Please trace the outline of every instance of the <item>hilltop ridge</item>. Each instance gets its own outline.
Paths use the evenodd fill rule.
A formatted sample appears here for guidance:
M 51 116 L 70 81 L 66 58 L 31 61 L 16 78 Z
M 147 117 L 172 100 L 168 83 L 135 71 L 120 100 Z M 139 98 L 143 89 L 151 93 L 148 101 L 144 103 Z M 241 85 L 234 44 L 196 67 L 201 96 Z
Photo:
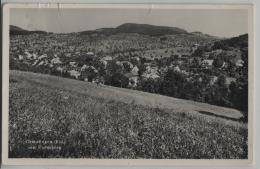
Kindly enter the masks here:
M 92 34 L 96 33 L 101 34 L 107 34 L 112 35 L 110 34 L 125 33 L 136 33 L 145 35 L 156 36 L 160 36 L 170 34 L 172 35 L 177 34 L 175 35 L 182 34 L 188 34 L 188 32 L 186 30 L 176 27 L 163 26 L 159 26 L 147 24 L 128 23 L 124 23 L 114 28 L 98 28 L 100 29 L 81 31 L 77 33 L 84 34 Z M 45 31 L 38 30 L 36 31 L 31 31 L 23 29 L 17 26 L 11 25 L 10 26 L 10 33 L 13 35 L 21 34 L 40 33 L 48 33 Z
M 136 33 L 149 35 L 154 36 L 158 36 L 168 34 L 185 34 L 189 33 L 185 30 L 180 28 L 174 27 L 162 26 L 158 26 L 146 24 L 127 23 L 121 25 L 117 27 L 116 28 L 117 32 L 128 33 Z
M 113 28 L 102 28 L 94 30 L 85 31 L 79 32 L 82 34 L 90 34 L 94 33 L 107 34 L 127 33 L 135 33 L 144 35 L 157 36 L 168 35 L 172 35 L 187 34 L 189 33 L 185 30 L 180 28 L 174 27 L 162 26 L 158 26 L 146 24 L 129 23 L 125 23 Z
M 45 34 L 48 32 L 40 30 L 29 31 L 31 30 L 26 30 L 17 26 L 11 25 L 10 26 L 10 30 L 9 30 L 11 35 L 25 35 L 34 33 L 41 34 Z

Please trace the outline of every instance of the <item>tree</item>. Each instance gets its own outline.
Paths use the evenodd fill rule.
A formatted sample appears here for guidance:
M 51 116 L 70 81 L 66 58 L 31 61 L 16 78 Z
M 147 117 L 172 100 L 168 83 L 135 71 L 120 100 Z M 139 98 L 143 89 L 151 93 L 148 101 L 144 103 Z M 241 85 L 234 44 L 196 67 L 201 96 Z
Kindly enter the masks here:
M 80 79 L 84 80 L 86 77 L 90 83 L 91 82 L 97 77 L 98 77 L 98 72 L 95 68 L 91 66 L 92 67 L 89 67 L 83 71 L 81 71 Z
M 236 82 L 231 82 L 230 87 L 229 85 L 230 93 L 230 100 L 232 103 L 233 107 L 238 109 L 244 112 L 245 119 L 247 120 L 248 114 L 248 83 L 246 82 L 241 81 L 243 80 L 239 80 L 235 83 Z
M 127 87 L 129 83 L 129 79 L 121 73 L 115 73 L 110 76 L 106 77 L 105 82 L 105 84 L 111 85 L 117 87 L 121 87 L 125 88 Z
M 105 77 L 105 84 L 110 85 L 117 87 L 127 87 L 129 83 L 129 79 L 124 75 L 125 73 L 125 69 L 124 71 L 123 65 L 118 62 L 114 61 L 108 62 L 107 69 Z
M 192 55 L 192 56 L 197 57 L 201 57 L 204 51 L 204 47 L 203 46 L 199 46 L 194 52 Z
M 146 69 L 145 65 L 141 64 L 139 64 L 138 67 L 138 75 L 141 76 L 146 70 Z
M 232 105 L 232 104 L 229 97 L 229 90 L 226 84 L 226 79 L 225 75 L 220 75 L 218 78 L 217 82 L 212 86 L 212 92 L 213 100 L 212 98 L 213 104 L 224 106 L 231 107 Z
M 212 63 L 215 68 L 219 68 L 223 65 L 224 61 L 222 57 L 220 56 L 219 56 L 215 58 L 213 62 L 214 63 Z
M 174 97 L 182 97 L 186 94 L 184 86 L 188 83 L 184 75 L 180 73 L 173 70 L 174 69 L 169 69 L 166 73 L 163 79 L 161 91 L 163 94 Z
M 148 78 L 149 79 L 144 79 L 140 80 L 140 82 L 138 84 L 137 89 L 147 92 L 154 93 L 159 93 L 160 91 L 161 82 L 160 79 L 156 79 Z

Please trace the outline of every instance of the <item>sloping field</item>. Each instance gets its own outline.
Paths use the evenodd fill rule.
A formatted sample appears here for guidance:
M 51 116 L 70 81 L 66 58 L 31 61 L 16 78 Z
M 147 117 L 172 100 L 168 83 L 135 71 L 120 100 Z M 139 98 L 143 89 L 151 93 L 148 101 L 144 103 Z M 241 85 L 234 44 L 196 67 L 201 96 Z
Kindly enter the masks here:
M 79 93 L 98 98 L 107 98 L 116 101 L 127 103 L 131 103 L 133 102 L 138 105 L 148 106 L 154 108 L 163 108 L 170 109 L 174 112 L 205 112 L 222 117 L 226 117 L 234 119 L 240 119 L 244 115 L 239 111 L 234 109 L 211 105 L 209 104 L 180 99 L 165 96 L 138 91 L 121 88 L 112 87 L 110 86 L 98 85 L 90 83 L 53 76 L 40 74 L 36 74 L 28 72 L 11 71 L 11 77 L 13 76 L 19 79 L 23 79 L 35 83 L 39 83 L 46 86 L 54 88 L 58 88 L 66 90 L 73 92 Z
M 34 157 L 49 158 L 152 158 L 159 159 L 163 158 L 180 159 L 196 159 L 200 158 L 205 159 L 246 159 L 248 154 L 247 131 L 247 125 L 243 123 L 218 117 L 200 114 L 195 111 L 197 110 L 214 112 L 223 115 L 230 114 L 226 117 L 238 118 L 241 116 L 238 111 L 210 105 L 166 97 L 142 92 L 97 85 L 59 77 L 18 71 L 10 71 L 10 84 L 9 129 L 9 157 L 18 158 Z

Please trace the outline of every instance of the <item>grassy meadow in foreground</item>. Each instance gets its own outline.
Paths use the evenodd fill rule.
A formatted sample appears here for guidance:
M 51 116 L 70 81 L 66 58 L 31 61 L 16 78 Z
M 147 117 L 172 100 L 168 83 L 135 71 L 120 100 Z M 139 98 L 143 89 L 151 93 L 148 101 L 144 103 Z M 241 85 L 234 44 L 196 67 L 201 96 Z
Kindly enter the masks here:
M 205 159 L 213 158 L 228 159 L 247 158 L 247 125 L 240 122 L 232 121 L 216 117 L 181 111 L 177 111 L 167 108 L 157 107 L 149 107 L 149 105 L 139 105 L 134 98 L 130 104 L 107 98 L 95 97 L 79 90 L 75 90 L 76 85 L 71 85 L 71 90 L 62 86 L 52 86 L 52 81 L 49 81 L 50 85 L 45 84 L 32 80 L 37 77 L 37 73 L 30 76 L 19 76 L 20 72 L 12 72 L 10 78 L 10 87 L 9 128 L 10 132 L 9 139 L 9 157 L 18 158 L 36 157 L 41 158 L 146 158 L 196 159 L 200 158 Z M 107 86 L 97 86 L 96 93 L 100 88 L 104 88 Z M 35 144 L 38 148 L 34 149 Z M 86 82 L 86 91 L 88 86 Z M 52 150 L 49 147 L 54 146 Z M 67 79 L 68 82 L 73 80 Z

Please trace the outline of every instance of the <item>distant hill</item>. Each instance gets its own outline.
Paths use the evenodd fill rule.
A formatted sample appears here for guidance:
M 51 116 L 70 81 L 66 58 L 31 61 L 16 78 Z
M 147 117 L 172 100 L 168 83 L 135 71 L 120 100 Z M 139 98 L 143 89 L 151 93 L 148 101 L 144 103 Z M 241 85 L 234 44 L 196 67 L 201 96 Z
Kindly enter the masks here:
M 189 34 L 193 35 L 204 38 L 209 38 L 220 39 L 222 38 L 214 36 L 207 34 L 205 34 L 201 32 L 195 31 L 197 32 L 192 32 Z
M 159 26 L 152 25 L 146 24 L 129 23 L 125 23 L 115 28 L 100 28 L 95 30 L 91 30 L 78 32 L 80 34 L 85 35 L 96 34 L 111 35 L 121 33 L 135 33 L 143 35 L 155 36 L 172 35 L 190 35 L 195 36 L 199 38 L 217 38 L 210 35 L 204 34 L 200 32 L 192 32 L 190 33 L 183 29 L 177 27 Z M 39 30 L 33 31 L 26 30 L 19 27 L 18 26 L 10 25 L 10 35 L 25 35 L 35 33 L 41 34 L 45 34 L 49 32 Z
M 28 31 L 26 30 L 25 30 L 17 26 L 11 25 L 10 26 L 10 31 Z
M 136 33 L 146 35 L 155 36 L 159 36 L 171 34 L 188 34 L 188 32 L 186 30 L 175 27 L 159 26 L 152 25 L 146 24 L 127 23 L 126 23 L 114 28 L 103 28 L 90 31 L 84 31 L 79 33 L 86 34 L 90 34 L 94 33 L 107 34 L 126 33 Z
M 215 42 L 212 48 L 215 49 L 222 49 L 224 50 L 230 47 L 241 48 L 247 48 L 248 46 L 248 34 L 245 34 L 235 37 L 222 40 Z
M 23 29 L 17 26 L 11 25 L 10 24 L 10 28 L 9 32 L 10 30 L 10 35 L 24 35 L 36 33 L 39 34 L 45 34 L 48 32 L 42 31 L 38 31 L 40 30 L 35 31 L 31 31 Z
M 186 30 L 175 27 L 159 26 L 150 25 L 146 24 L 140 24 L 130 23 L 126 23 L 121 25 L 116 28 L 117 32 L 122 33 L 135 33 L 148 35 L 153 36 L 159 36 L 167 34 L 186 34 L 188 33 Z

